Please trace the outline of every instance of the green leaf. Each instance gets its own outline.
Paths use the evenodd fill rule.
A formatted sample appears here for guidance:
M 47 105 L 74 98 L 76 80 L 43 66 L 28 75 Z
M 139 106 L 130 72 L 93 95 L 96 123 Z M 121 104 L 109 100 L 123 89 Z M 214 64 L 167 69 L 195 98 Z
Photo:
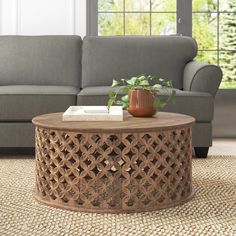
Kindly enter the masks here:
M 169 87 L 172 87 L 172 81 L 166 81 L 166 85 Z
M 129 99 L 128 95 L 124 95 L 126 96 L 122 96 L 121 99 L 123 102 L 128 102 L 129 100 Z
M 131 87 L 127 85 L 127 86 L 122 87 L 121 90 L 122 92 L 127 93 L 128 93 L 131 88 Z
M 148 81 L 147 80 L 144 80 L 140 81 L 139 85 L 142 86 L 149 86 L 150 85 Z
M 163 89 L 162 88 L 163 86 L 159 84 L 156 84 L 151 87 L 155 90 Z
M 109 99 L 108 102 L 108 109 L 110 109 L 114 102 L 114 99 Z
M 132 85 L 134 86 L 134 84 L 135 86 L 138 79 L 137 77 L 133 77 L 125 82 L 127 82 L 127 84 Z
M 114 79 L 112 83 L 112 87 L 116 87 L 116 86 L 120 85 L 120 82 Z
M 112 90 L 111 89 L 108 93 L 109 100 L 108 101 L 108 106 L 107 104 L 108 108 L 109 110 L 111 106 L 112 106 L 116 99 L 117 94 L 116 91 Z
M 116 96 L 116 92 L 114 90 L 110 90 L 108 93 L 108 97 L 111 98 L 115 97 Z
M 122 96 L 121 99 L 122 104 L 123 108 L 127 108 L 129 104 L 129 99 L 128 95 L 124 95 L 126 96 Z
M 128 103 L 124 102 L 120 100 L 116 101 L 117 106 L 118 105 L 120 105 L 124 108 L 127 108 L 128 107 Z
M 146 76 L 142 75 L 138 77 L 138 80 L 143 81 L 141 80 L 146 80 L 147 79 Z
M 173 104 L 175 104 L 176 92 L 177 91 L 173 90 L 171 95 L 170 98 L 170 102 Z

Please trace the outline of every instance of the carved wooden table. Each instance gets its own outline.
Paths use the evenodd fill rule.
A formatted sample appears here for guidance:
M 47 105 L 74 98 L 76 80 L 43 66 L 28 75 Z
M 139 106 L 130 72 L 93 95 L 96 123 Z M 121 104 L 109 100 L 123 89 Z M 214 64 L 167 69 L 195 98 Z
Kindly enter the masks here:
M 36 187 L 34 193 L 35 198 L 45 204 L 70 210 L 96 212 L 108 212 L 112 213 L 152 211 L 173 206 L 187 202 L 193 197 L 194 192 L 192 186 L 192 126 L 194 118 L 180 114 L 159 112 L 154 118 L 135 118 L 125 113 L 125 118 L 123 122 L 62 122 L 62 113 L 48 114 L 36 117 L 32 120 L 36 127 Z

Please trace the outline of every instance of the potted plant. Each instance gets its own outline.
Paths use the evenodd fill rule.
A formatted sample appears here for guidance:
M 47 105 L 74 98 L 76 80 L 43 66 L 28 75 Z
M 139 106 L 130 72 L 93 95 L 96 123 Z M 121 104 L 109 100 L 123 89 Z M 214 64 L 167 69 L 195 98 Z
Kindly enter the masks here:
M 128 79 L 113 80 L 112 87 L 118 87 L 118 89 L 109 91 L 108 96 L 109 96 L 108 105 L 108 109 L 114 104 L 123 106 L 123 108 L 128 110 L 129 113 L 136 117 L 149 117 L 153 116 L 156 112 L 165 106 L 169 101 L 174 101 L 175 96 L 175 92 L 173 89 L 170 94 L 166 99 L 162 99 L 158 97 L 158 91 L 169 88 L 173 88 L 171 81 L 166 80 L 156 77 L 150 75 L 148 76 L 142 75 L 137 77 L 133 77 Z M 124 93 L 125 95 L 118 99 L 118 94 Z

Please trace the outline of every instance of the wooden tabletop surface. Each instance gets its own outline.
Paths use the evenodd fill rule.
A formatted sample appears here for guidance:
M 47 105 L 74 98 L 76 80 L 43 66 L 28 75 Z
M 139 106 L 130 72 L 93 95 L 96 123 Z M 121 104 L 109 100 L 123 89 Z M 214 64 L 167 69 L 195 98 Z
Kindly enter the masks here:
M 153 117 L 149 118 L 136 118 L 132 116 L 125 111 L 124 112 L 124 121 L 110 121 L 102 122 L 104 121 L 95 122 L 91 121 L 75 122 L 68 122 L 62 121 L 62 113 L 54 113 L 42 115 L 36 117 L 32 119 L 33 124 L 39 127 L 58 130 L 62 130 L 76 132 L 128 132 L 143 131 L 162 130 L 166 130 L 185 126 L 191 124 L 195 122 L 194 118 L 190 116 L 175 113 L 159 112 Z

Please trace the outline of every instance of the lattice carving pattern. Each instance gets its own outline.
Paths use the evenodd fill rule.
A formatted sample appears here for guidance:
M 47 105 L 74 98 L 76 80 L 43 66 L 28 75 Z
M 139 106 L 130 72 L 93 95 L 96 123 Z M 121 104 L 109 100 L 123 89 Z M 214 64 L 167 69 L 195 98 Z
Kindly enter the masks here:
M 81 133 L 53 130 L 36 127 L 36 185 L 35 196 L 42 201 L 51 205 L 74 210 L 113 212 L 130 212 L 155 210 L 176 205 L 185 201 L 192 195 L 191 151 L 191 127 L 189 124 L 187 127 L 159 132 L 125 133 Z

